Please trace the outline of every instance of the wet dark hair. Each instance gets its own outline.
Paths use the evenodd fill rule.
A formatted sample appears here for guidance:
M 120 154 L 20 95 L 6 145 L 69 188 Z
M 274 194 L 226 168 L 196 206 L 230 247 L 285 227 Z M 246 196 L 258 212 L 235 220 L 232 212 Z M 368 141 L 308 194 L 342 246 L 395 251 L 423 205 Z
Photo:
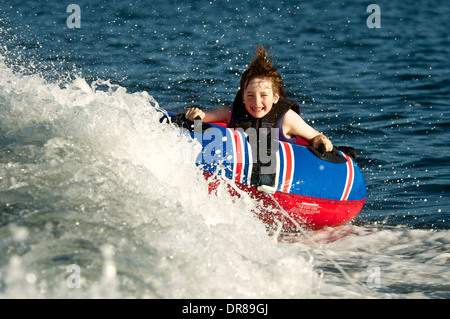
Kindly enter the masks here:
M 269 52 L 265 50 L 264 46 L 260 45 L 258 47 L 254 58 L 245 72 L 241 75 L 240 87 L 242 94 L 247 87 L 250 81 L 255 78 L 262 78 L 271 80 L 274 94 L 278 94 L 282 97 L 286 97 L 287 93 L 285 89 L 284 83 L 280 74 L 279 73 L 277 68 L 273 66 L 273 57 Z

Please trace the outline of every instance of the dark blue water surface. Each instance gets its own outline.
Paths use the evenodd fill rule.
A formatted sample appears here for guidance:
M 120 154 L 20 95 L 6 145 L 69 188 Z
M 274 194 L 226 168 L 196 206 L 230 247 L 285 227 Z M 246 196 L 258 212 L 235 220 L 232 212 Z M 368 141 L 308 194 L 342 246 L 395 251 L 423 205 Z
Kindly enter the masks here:
M 366 179 L 368 194 L 365 206 L 353 224 L 361 226 L 371 225 L 445 231 L 450 228 L 450 144 L 450 32 L 450 2 L 437 0 L 317 1 L 108 1 L 72 0 L 80 7 L 80 28 L 68 28 L 68 1 L 0 1 L 0 52 L 7 66 L 22 74 L 38 74 L 49 81 L 65 84 L 80 76 L 88 82 L 103 79 L 126 88 L 128 92 L 145 92 L 154 97 L 161 107 L 180 111 L 189 106 L 208 108 L 231 104 L 239 86 L 240 76 L 253 56 L 256 46 L 262 44 L 271 49 L 285 82 L 290 97 L 302 103 L 302 116 L 314 127 L 328 136 L 335 145 L 350 145 L 358 150 L 358 163 Z M 381 9 L 380 28 L 368 28 L 366 6 L 375 2 Z

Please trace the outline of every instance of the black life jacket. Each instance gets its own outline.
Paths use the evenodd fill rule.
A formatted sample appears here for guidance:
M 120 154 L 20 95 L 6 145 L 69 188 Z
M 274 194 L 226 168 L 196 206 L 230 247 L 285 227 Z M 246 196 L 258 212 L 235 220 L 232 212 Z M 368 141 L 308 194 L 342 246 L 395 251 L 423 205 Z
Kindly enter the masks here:
M 238 129 L 243 129 L 244 131 L 250 128 L 256 129 L 257 139 L 257 144 L 264 143 L 267 145 L 267 155 L 272 157 L 275 153 L 272 152 L 271 145 L 272 138 L 278 140 L 279 140 L 279 136 L 271 137 L 271 128 L 279 128 L 279 135 L 282 134 L 282 123 L 280 123 L 280 119 L 291 109 L 300 114 L 300 105 L 296 101 L 280 98 L 279 100 L 265 116 L 261 118 L 255 118 L 247 111 L 243 102 L 241 91 L 239 91 L 236 96 L 233 105 L 231 118 L 228 127 Z M 257 162 L 253 165 L 251 177 L 251 186 L 257 186 L 264 185 L 273 186 L 275 183 L 275 172 L 271 170 L 275 168 L 270 162 L 268 163 L 262 163 L 257 155 Z M 270 172 L 263 173 L 262 168 L 271 167 Z M 251 145 L 252 147 L 259 147 L 256 145 Z

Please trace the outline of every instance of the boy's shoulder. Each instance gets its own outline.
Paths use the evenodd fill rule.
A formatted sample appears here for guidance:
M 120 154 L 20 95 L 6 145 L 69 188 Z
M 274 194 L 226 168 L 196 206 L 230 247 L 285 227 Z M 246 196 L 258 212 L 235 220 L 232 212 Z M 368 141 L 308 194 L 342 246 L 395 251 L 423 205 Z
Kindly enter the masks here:
M 300 115 L 301 113 L 301 109 L 300 105 L 297 101 L 288 99 L 286 98 L 280 98 L 277 104 L 275 105 L 279 106 L 278 105 L 282 107 L 284 109 L 286 109 L 286 112 L 290 110 L 292 110 L 296 113 Z

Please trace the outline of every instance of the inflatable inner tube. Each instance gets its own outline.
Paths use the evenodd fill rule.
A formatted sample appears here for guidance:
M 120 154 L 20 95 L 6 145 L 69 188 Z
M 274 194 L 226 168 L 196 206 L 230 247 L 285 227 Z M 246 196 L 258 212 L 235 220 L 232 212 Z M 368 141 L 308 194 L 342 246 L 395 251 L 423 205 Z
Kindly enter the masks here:
M 355 161 L 356 153 L 352 147 L 336 147 L 330 152 L 323 154 L 303 141 L 294 144 L 280 141 L 272 141 L 270 165 L 261 163 L 255 159 L 253 144 L 249 142 L 249 133 L 227 127 L 221 123 L 208 123 L 197 121 L 192 122 L 185 119 L 184 114 L 171 114 L 170 121 L 182 128 L 202 145 L 202 150 L 196 160 L 196 165 L 201 168 L 209 184 L 209 192 L 214 193 L 222 179 L 226 179 L 232 182 L 229 188 L 230 193 L 239 197 L 239 193 L 234 187 L 246 192 L 260 203 L 257 216 L 270 226 L 281 225 L 287 230 L 295 229 L 297 224 L 313 229 L 343 225 L 351 221 L 362 210 L 366 197 L 366 186 L 364 178 Z M 288 213 L 289 218 L 283 214 Z

